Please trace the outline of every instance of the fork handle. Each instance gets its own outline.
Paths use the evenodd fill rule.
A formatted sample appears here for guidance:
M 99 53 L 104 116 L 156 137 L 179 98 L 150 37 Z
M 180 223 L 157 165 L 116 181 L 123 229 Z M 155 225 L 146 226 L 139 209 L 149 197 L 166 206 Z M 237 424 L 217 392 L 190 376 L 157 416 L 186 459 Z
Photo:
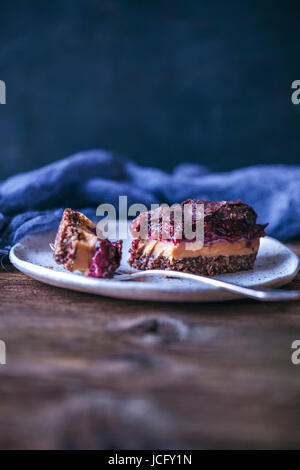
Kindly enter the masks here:
M 129 274 L 123 274 L 119 275 L 114 279 L 125 281 L 147 276 L 160 275 L 177 278 L 192 280 L 212 286 L 224 289 L 228 291 L 233 292 L 242 296 L 262 301 L 270 301 L 295 300 L 300 299 L 300 290 L 270 290 L 272 289 L 260 290 L 246 287 L 231 283 L 211 277 L 208 277 L 189 273 L 167 270 L 147 270 L 145 271 L 137 272 Z

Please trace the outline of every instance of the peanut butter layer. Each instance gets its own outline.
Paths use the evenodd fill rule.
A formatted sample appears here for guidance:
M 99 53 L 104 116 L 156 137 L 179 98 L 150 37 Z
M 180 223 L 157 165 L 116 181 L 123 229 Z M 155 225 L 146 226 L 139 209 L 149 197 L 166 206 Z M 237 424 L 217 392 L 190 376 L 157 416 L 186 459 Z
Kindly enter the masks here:
M 219 241 L 205 247 L 201 242 L 182 242 L 176 245 L 171 242 L 155 240 L 139 240 L 138 253 L 142 252 L 146 255 L 151 255 L 155 258 L 163 256 L 169 259 L 174 259 L 176 260 L 184 258 L 192 258 L 200 256 L 208 257 L 244 255 L 256 254 L 259 248 L 259 238 L 252 241 L 242 240 L 235 242 Z
M 82 231 L 80 238 L 74 242 L 74 249 L 73 262 L 70 271 L 80 270 L 83 274 L 87 275 L 94 253 L 97 240 L 97 236 L 93 234 L 86 231 Z

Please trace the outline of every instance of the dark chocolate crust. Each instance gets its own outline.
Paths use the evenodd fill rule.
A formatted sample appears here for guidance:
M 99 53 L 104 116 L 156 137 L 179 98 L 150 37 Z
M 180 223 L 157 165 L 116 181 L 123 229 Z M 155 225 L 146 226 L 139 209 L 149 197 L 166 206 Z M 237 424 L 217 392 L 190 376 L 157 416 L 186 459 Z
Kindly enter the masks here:
M 141 270 L 157 269 L 168 270 L 172 270 L 197 274 L 212 276 L 221 274 L 253 269 L 256 258 L 256 253 L 248 255 L 221 256 L 213 257 L 204 257 L 184 258 L 170 261 L 167 257 L 162 256 L 155 258 L 148 254 L 136 253 L 132 255 L 128 262 L 134 268 Z

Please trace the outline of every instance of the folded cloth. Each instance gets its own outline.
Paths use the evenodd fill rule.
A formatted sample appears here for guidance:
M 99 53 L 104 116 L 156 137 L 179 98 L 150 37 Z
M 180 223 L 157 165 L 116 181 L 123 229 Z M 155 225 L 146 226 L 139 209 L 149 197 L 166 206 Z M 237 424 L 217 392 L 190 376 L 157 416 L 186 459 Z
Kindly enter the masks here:
M 25 235 L 47 230 L 56 226 L 61 216 L 63 208 L 70 207 L 79 209 L 86 208 L 85 213 L 95 214 L 95 208 L 102 203 L 110 203 L 118 207 L 119 195 L 128 196 L 128 205 L 138 202 L 150 207 L 151 203 L 166 203 L 171 204 L 189 198 L 216 200 L 235 200 L 240 199 L 254 207 L 259 216 L 258 221 L 262 223 L 270 222 L 267 230 L 268 234 L 285 240 L 297 236 L 300 232 L 300 166 L 270 165 L 253 166 L 223 173 L 213 173 L 203 166 L 195 164 L 181 164 L 170 173 L 154 168 L 139 166 L 131 161 L 106 151 L 93 150 L 79 153 L 39 169 L 11 177 L 0 185 L 0 252 L 7 250 Z

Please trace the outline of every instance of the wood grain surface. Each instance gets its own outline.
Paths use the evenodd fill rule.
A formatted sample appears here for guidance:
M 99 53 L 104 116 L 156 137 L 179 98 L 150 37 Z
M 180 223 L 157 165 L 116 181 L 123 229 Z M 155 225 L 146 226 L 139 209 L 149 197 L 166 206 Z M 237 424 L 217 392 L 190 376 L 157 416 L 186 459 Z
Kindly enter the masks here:
M 248 300 L 203 304 L 178 304 L 125 301 L 78 293 L 44 285 L 7 266 L 0 273 L 0 339 L 7 343 L 7 365 L 0 365 L 0 448 L 5 449 L 68 449 L 97 448 L 101 449 L 194 448 L 300 448 L 300 367 L 291 363 L 291 343 L 300 337 L 300 302 L 274 303 L 260 303 Z M 300 289 L 300 275 L 289 286 Z M 294 243 L 293 248 L 300 254 L 300 243 Z

